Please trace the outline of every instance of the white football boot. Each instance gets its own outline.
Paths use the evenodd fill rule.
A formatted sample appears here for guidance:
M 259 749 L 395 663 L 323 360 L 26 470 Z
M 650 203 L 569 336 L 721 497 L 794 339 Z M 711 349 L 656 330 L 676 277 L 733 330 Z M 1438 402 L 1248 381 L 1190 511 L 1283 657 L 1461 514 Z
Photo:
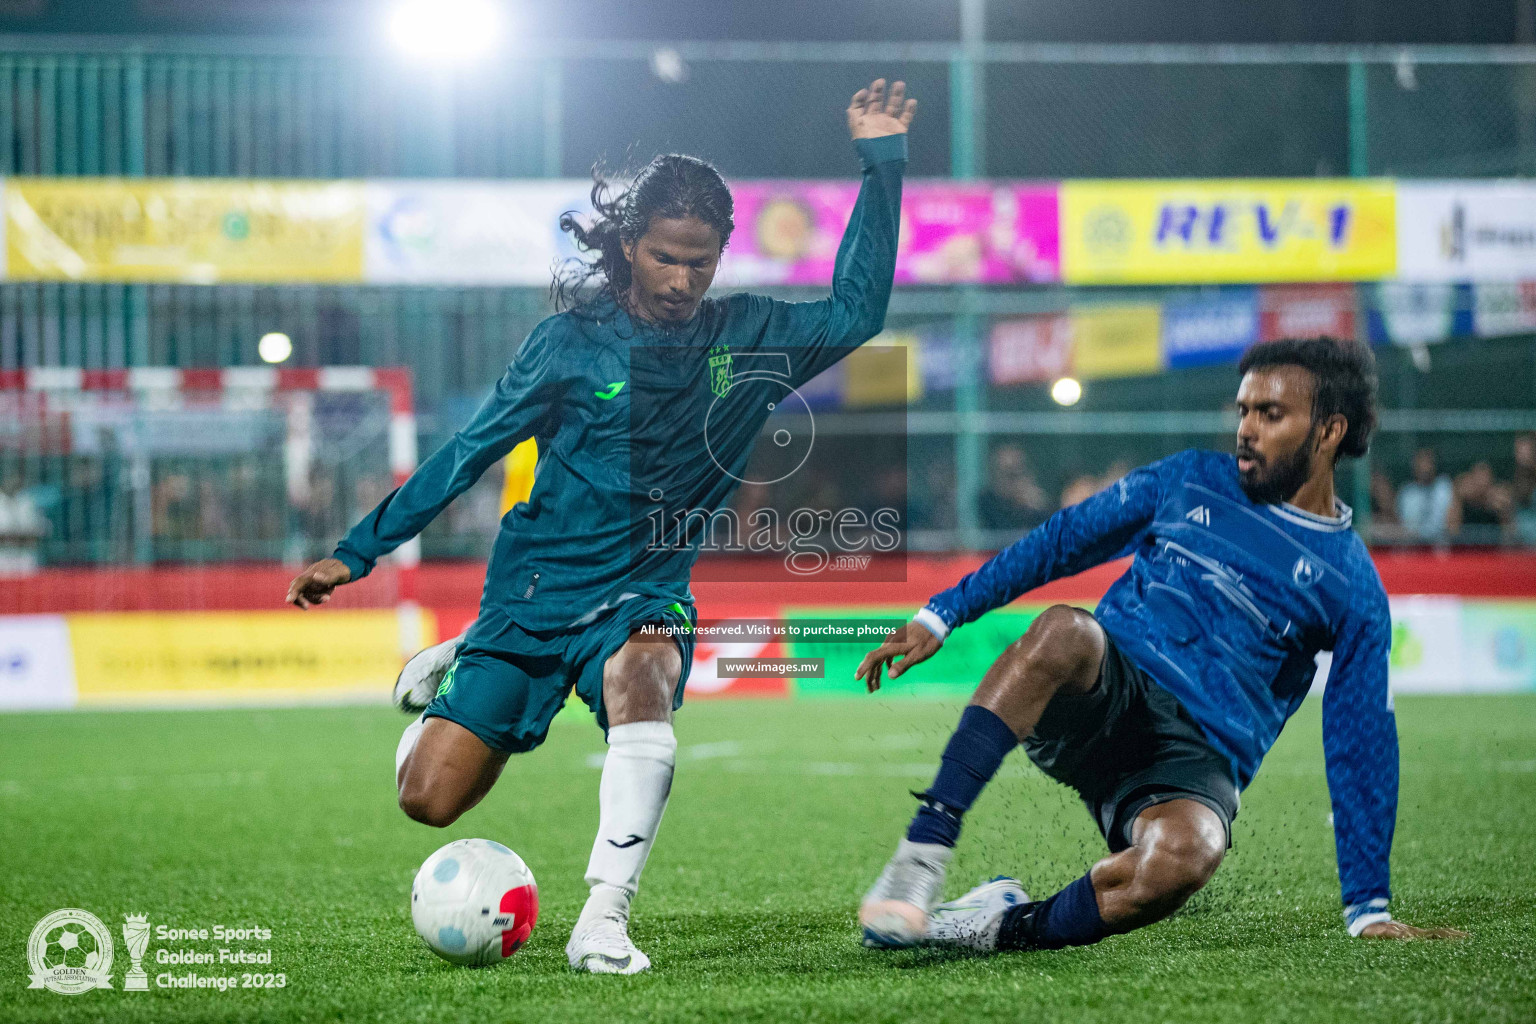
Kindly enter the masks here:
M 903 838 L 877 880 L 864 897 L 859 912 L 859 922 L 863 929 L 863 945 L 879 948 L 897 948 L 917 945 L 923 942 L 926 934 L 928 913 L 941 892 L 947 867 L 954 849 L 938 844 L 915 843 Z
M 435 696 L 442 680 L 454 663 L 461 635 L 420 651 L 408 660 L 397 678 L 393 691 L 393 703 L 401 711 L 414 715 L 422 713 Z
M 627 933 L 630 897 L 626 891 L 614 886 L 600 884 L 594 887 L 565 948 L 571 969 L 598 974 L 635 974 L 650 968 L 650 959 L 634 945 Z
M 928 916 L 925 945 L 962 948 L 989 952 L 996 950 L 1001 922 L 1006 911 L 1028 902 L 1028 895 L 1017 880 L 1006 876 L 999 876 L 973 889 L 956 899 L 936 906 Z

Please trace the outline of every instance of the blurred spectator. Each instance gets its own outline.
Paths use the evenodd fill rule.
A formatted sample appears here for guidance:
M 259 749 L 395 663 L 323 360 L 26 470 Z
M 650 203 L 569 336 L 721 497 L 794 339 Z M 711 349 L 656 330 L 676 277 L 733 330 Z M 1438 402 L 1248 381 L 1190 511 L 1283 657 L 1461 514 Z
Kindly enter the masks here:
M 165 474 L 153 487 L 151 494 L 152 535 L 157 541 L 180 542 L 196 538 L 199 516 L 191 478 L 186 474 L 178 471 Z M 165 557 L 176 557 L 180 551 L 168 551 Z
M 1455 479 L 1455 494 L 1460 508 L 1461 528 L 1465 539 L 1474 542 L 1495 540 L 1494 529 L 1498 530 L 1498 539 L 1507 539 L 1512 535 L 1514 526 L 1513 503 L 1509 488 L 1496 480 L 1490 464 L 1483 460 Z
M 915 530 L 954 530 L 956 520 L 954 467 L 951 461 L 934 459 L 924 461 L 912 493 L 909 497 L 910 527 Z
M 316 557 L 323 557 L 340 538 L 341 533 L 337 525 L 343 517 L 344 510 L 336 508 L 336 481 L 330 467 L 313 466 L 309 475 L 306 491 L 290 504 L 290 533 L 287 556 L 290 561 L 309 561 Z
M 451 537 L 458 557 L 485 557 L 497 534 L 500 520 L 501 482 L 498 474 L 487 474 L 446 508 L 439 518 L 441 536 Z M 374 493 L 365 481 L 359 481 L 357 515 L 359 519 L 376 505 L 377 501 L 368 502 Z M 351 526 L 350 522 L 336 530 L 337 539 Z
M 755 481 L 746 481 L 741 484 L 733 500 L 732 505 L 745 532 L 751 528 L 750 516 L 758 510 L 774 507 L 774 498 L 771 484 Z
M 1536 544 L 1536 434 L 1527 433 L 1516 437 L 1514 443 L 1514 474 L 1510 489 L 1518 535 L 1526 544 Z
M 990 482 L 977 498 L 978 521 L 987 530 L 1027 530 L 1045 521 L 1050 511 L 1048 499 L 1031 472 L 1023 449 L 1015 444 L 1004 444 L 992 450 Z
M 347 528 L 359 521 L 381 503 L 393 489 L 392 479 L 378 474 L 363 475 L 354 483 L 352 508 L 348 517 Z
M 249 551 L 254 545 L 256 551 L 271 552 L 283 536 L 282 478 L 280 469 L 264 480 L 260 464 L 255 459 L 243 458 L 229 467 L 226 498 L 234 535 Z
M 20 475 L 10 471 L 0 485 L 0 577 L 29 574 L 38 571 L 38 545 L 47 532 L 47 524 L 32 496 L 23 489 Z
M 202 540 L 227 540 L 233 537 L 223 497 L 216 486 L 214 480 L 204 475 L 198 480 L 197 493 L 198 538 Z
M 1101 478 L 1101 489 L 1117 482 L 1128 474 L 1135 468 L 1135 464 L 1130 460 L 1125 458 L 1120 458 L 1109 464 Z
M 1397 514 L 1402 528 L 1410 539 L 1438 543 L 1447 540 L 1460 526 L 1454 487 L 1449 476 L 1438 472 L 1437 456 L 1431 448 L 1420 448 L 1414 455 L 1412 463 L 1413 479 L 1402 486 L 1397 495 Z
M 905 465 L 893 464 L 877 470 L 872 487 L 867 491 L 861 491 L 857 504 L 868 522 L 873 522 L 875 514 L 883 509 L 896 509 L 901 531 L 905 531 L 909 525 L 907 521 L 908 514 L 907 471 Z
M 1119 459 L 1112 463 L 1103 474 L 1098 476 L 1086 475 L 1079 476 L 1070 481 L 1064 489 L 1061 496 L 1060 507 L 1065 508 L 1078 503 L 1119 481 L 1135 467 L 1127 460 Z
M 1072 479 L 1063 490 L 1060 499 L 1060 507 L 1065 508 L 1079 503 L 1096 493 L 1100 490 L 1100 478 L 1092 475 L 1082 475 Z
M 1398 499 L 1395 488 L 1386 473 L 1379 469 L 1373 469 L 1370 481 L 1370 524 L 1372 541 L 1389 543 L 1406 541 L 1413 539 L 1403 525 L 1398 515 Z

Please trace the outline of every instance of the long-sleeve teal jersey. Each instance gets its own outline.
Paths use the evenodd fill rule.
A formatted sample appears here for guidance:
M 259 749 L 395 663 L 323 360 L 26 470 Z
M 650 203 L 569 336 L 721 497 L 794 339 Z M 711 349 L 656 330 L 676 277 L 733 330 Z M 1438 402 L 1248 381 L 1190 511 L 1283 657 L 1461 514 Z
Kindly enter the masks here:
M 473 641 L 492 648 L 508 622 L 530 630 L 567 629 L 631 593 L 692 602 L 689 581 L 701 530 L 692 527 L 680 535 L 657 524 L 697 523 L 725 506 L 739 482 L 763 423 L 792 387 L 799 387 L 882 329 L 894 277 L 907 138 L 894 135 L 855 142 L 863 167 L 861 190 L 837 254 L 830 298 L 797 304 L 745 293 L 704 300 L 690 321 L 673 329 L 631 318 L 610 300 L 550 317 L 534 329 L 476 415 L 348 533 L 333 553 L 359 580 L 383 556 L 419 533 L 452 501 L 522 440 L 536 436 L 540 453 L 531 496 L 504 515 L 491 555 Z

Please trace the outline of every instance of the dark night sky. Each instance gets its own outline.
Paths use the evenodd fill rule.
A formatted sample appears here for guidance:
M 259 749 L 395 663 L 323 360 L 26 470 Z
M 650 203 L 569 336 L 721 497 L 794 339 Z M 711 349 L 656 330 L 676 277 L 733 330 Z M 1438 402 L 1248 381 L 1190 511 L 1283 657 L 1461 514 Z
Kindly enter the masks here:
M 1137 42 L 1508 43 L 1516 41 L 1518 0 L 1081 0 L 1067 4 L 1046 0 L 989 0 L 988 34 L 993 39 L 1017 41 Z M 958 0 L 555 0 L 511 0 L 530 35 L 575 38 L 808 40 L 940 40 L 958 37 Z M 379 21 L 385 0 L 0 0 L 0 31 L 157 34 L 352 34 Z

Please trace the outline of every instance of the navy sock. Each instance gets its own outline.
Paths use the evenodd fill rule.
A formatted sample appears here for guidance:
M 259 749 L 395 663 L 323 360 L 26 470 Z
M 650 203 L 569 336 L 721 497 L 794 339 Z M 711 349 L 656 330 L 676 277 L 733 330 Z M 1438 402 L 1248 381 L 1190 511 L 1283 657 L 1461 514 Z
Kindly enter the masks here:
M 1099 912 L 1090 875 L 1086 874 L 1043 902 L 1023 904 L 1005 912 L 1000 928 L 998 949 L 1059 949 L 1064 947 L 1096 943 L 1109 934 Z
M 995 774 L 1006 756 L 1019 743 L 1013 732 L 993 711 L 972 704 L 966 708 L 942 756 L 941 766 L 931 787 L 919 797 L 924 801 L 906 832 L 908 841 L 955 846 L 960 832 L 961 818 Z

